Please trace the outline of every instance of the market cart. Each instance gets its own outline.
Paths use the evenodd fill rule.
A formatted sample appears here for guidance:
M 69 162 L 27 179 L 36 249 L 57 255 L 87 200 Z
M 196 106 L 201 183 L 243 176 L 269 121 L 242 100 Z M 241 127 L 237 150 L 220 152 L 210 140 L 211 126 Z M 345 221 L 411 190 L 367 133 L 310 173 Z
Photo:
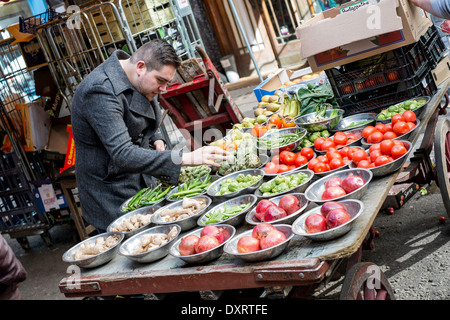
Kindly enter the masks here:
M 369 262 L 361 263 L 361 255 L 363 249 L 372 247 L 374 238 L 373 223 L 386 197 L 402 171 L 400 170 L 388 176 L 372 179 L 366 192 L 360 200 L 364 203 L 365 209 L 355 222 L 350 232 L 339 238 L 325 242 L 315 242 L 300 236 L 294 236 L 284 252 L 272 260 L 255 263 L 242 262 L 225 253 L 215 261 L 202 265 L 190 265 L 169 255 L 161 260 L 148 264 L 139 264 L 119 255 L 115 256 L 108 264 L 91 269 L 70 269 L 74 273 L 62 279 L 59 285 L 60 291 L 67 297 L 102 297 L 122 295 L 143 295 L 150 298 L 166 293 L 187 292 L 200 292 L 205 298 L 214 298 L 217 292 L 234 289 L 271 288 L 292 288 L 290 297 L 300 297 L 311 288 L 315 288 L 328 281 L 341 262 L 347 261 L 347 272 L 341 292 L 341 299 L 358 299 L 362 288 L 366 288 L 366 281 L 372 276 L 375 265 Z M 424 132 L 421 144 L 431 141 L 447 140 L 447 131 L 442 129 L 449 125 L 438 124 L 435 135 L 434 131 L 438 119 L 437 115 L 444 112 L 447 104 L 442 102 L 450 83 L 450 79 L 440 85 L 437 92 L 431 99 L 423 114 L 420 126 L 408 139 L 415 145 Z M 364 292 L 364 299 L 395 299 L 388 282 L 382 272 L 378 270 L 380 286 Z M 237 233 L 247 230 L 248 226 L 238 228 Z M 443 196 L 448 195 L 448 191 L 443 190 Z M 410 165 L 414 167 L 414 156 Z M 448 123 L 445 118 L 441 122 Z

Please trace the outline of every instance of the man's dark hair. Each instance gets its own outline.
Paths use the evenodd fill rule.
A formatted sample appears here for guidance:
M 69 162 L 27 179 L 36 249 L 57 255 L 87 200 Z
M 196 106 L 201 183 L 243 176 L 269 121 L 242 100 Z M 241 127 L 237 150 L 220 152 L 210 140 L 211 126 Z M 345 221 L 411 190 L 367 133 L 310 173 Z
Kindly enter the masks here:
M 172 65 L 177 69 L 181 64 L 181 60 L 172 46 L 166 41 L 157 39 L 148 42 L 139 47 L 136 52 L 133 53 L 130 59 L 130 62 L 135 63 L 139 61 L 144 61 L 148 71 L 156 70 L 160 70 L 164 65 Z

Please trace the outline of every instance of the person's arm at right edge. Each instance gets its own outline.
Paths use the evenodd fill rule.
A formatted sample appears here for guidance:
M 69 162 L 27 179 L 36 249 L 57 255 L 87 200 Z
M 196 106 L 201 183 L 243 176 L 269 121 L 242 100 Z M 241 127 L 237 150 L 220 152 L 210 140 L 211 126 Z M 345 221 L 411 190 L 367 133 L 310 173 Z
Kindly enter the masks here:
M 443 18 L 446 19 L 450 19 L 450 0 L 410 0 L 410 2 L 428 12 L 437 17 Z

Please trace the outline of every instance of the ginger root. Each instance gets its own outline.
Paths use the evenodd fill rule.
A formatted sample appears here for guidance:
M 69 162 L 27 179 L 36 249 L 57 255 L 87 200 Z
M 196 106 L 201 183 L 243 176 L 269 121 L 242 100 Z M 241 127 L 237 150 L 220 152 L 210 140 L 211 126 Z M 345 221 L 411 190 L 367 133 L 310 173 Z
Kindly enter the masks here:
M 113 236 L 108 236 L 107 238 L 101 237 L 97 238 L 94 244 L 88 241 L 82 244 L 79 249 L 75 252 L 74 257 L 75 260 L 80 260 L 88 258 L 99 254 L 111 248 L 119 242 L 120 238 L 117 234 Z

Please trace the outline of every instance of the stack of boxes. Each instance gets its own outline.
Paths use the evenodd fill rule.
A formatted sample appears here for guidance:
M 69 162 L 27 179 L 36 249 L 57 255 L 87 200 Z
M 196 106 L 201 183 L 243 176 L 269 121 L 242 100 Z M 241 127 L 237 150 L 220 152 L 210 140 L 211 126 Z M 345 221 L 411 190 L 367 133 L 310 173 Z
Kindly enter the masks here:
M 90 12 L 95 24 L 92 31 L 87 25 L 86 27 L 86 31 L 89 38 L 93 39 L 94 36 L 101 44 L 107 44 L 119 41 L 124 39 L 124 35 L 121 29 L 114 10 L 111 5 L 106 5 L 98 8 Z

